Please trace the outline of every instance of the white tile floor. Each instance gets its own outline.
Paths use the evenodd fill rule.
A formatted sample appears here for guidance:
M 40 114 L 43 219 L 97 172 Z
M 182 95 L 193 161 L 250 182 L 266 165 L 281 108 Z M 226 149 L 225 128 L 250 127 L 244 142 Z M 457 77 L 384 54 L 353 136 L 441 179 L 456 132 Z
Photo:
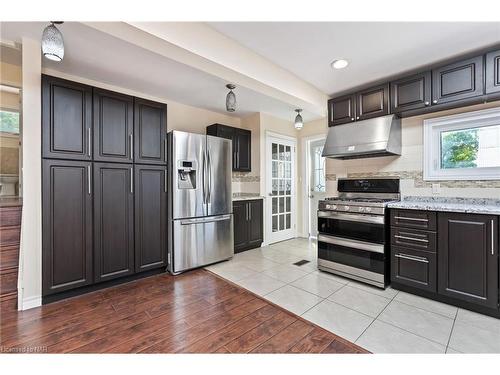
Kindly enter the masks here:
M 316 270 L 316 242 L 298 238 L 234 255 L 232 260 L 207 267 L 207 269 L 308 320 L 375 353 L 500 353 L 500 320 L 389 288 L 383 290 Z M 303 259 L 312 261 L 302 266 L 296 266 L 292 264 Z

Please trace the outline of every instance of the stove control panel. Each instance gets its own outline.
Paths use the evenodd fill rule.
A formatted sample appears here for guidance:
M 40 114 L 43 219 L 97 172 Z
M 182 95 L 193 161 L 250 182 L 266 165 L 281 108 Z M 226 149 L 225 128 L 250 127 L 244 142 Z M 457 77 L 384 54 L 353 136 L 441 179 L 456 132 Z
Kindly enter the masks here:
M 377 215 L 383 215 L 385 211 L 384 206 L 376 207 L 365 206 L 357 204 L 346 205 L 344 204 L 333 204 L 326 201 L 320 201 L 318 207 L 320 211 L 330 211 L 343 212 L 347 213 L 348 212 L 353 214 L 358 213 L 358 214 Z

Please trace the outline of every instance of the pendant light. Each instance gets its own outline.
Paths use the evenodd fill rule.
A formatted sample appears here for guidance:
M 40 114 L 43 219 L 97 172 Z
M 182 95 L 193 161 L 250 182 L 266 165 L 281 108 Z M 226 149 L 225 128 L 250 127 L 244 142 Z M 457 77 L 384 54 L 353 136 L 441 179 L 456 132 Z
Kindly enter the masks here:
M 51 24 L 46 27 L 43 31 L 41 45 L 42 43 L 42 52 L 45 58 L 55 61 L 62 61 L 64 57 L 64 44 L 63 37 L 59 29 L 55 26 L 64 23 L 61 21 L 51 21 Z
M 295 109 L 295 112 L 297 112 L 294 123 L 295 129 L 299 130 L 302 129 L 303 125 L 303 120 L 301 115 L 302 109 Z
M 226 87 L 230 90 L 227 95 L 226 98 L 226 110 L 229 112 L 235 112 L 237 103 L 236 101 L 236 97 L 233 91 L 236 87 L 234 84 L 227 84 Z

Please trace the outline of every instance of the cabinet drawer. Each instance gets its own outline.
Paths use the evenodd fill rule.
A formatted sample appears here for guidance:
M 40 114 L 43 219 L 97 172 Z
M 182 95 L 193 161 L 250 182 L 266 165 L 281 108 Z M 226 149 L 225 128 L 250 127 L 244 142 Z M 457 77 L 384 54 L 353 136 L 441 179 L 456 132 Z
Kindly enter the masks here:
M 392 209 L 390 216 L 390 220 L 391 226 L 395 226 L 428 230 L 435 231 L 436 229 L 436 213 L 431 211 L 408 210 Z
M 394 282 L 410 286 L 431 292 L 436 292 L 436 255 L 433 253 L 424 252 L 395 246 L 391 246 L 391 281 Z
M 391 227 L 391 245 L 402 246 L 413 249 L 434 252 L 436 251 L 436 232 L 427 231 L 414 229 L 398 227 Z

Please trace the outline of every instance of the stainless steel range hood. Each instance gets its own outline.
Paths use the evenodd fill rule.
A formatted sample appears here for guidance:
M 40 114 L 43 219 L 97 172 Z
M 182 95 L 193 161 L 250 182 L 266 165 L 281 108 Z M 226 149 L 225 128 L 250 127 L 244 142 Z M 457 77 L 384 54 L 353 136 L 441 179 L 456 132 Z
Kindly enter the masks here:
M 363 158 L 392 155 L 401 155 L 401 120 L 396 114 L 379 117 L 331 127 L 329 129 L 322 156 L 326 157 L 342 159 Z

